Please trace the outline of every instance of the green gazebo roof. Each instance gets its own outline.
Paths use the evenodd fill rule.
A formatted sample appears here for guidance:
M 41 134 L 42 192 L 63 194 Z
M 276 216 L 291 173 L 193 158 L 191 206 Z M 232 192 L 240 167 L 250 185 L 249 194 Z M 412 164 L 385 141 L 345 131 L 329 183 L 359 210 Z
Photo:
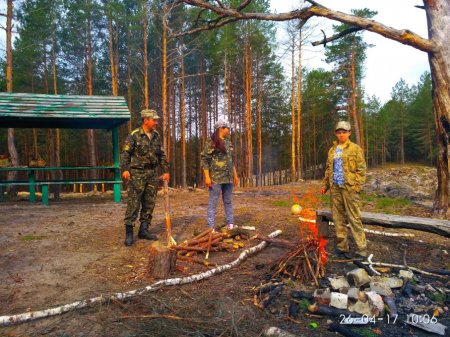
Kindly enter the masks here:
M 85 129 L 111 129 L 129 121 L 130 113 L 124 97 L 109 96 L 55 95 L 17 93 L 0 93 L 0 128 L 62 128 Z

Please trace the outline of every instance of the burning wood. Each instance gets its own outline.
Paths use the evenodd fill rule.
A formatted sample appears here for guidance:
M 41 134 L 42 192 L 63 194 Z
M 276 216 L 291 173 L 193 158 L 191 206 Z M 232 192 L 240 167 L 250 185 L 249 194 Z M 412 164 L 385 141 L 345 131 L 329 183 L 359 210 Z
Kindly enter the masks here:
M 274 269 L 276 270 L 272 277 L 287 276 L 305 282 L 314 281 L 315 285 L 319 285 L 318 279 L 324 277 L 325 273 L 325 265 L 327 261 L 327 254 L 325 250 L 326 241 L 319 233 L 316 221 L 316 213 L 313 206 L 319 203 L 311 190 L 305 194 L 301 200 L 294 195 L 293 196 L 295 203 L 303 206 L 294 214 L 299 216 L 299 233 L 301 241 L 297 244 L 285 255 L 280 259 Z M 285 242 L 276 242 L 285 246 L 291 246 L 292 243 L 288 244 Z

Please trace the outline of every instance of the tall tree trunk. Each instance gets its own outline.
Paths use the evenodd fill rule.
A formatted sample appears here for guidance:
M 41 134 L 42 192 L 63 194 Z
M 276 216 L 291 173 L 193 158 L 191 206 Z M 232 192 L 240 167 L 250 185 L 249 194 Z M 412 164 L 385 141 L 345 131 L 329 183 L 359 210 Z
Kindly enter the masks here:
M 260 58 L 258 56 L 256 70 L 257 68 L 257 106 L 256 110 L 257 118 L 256 132 L 257 138 L 257 151 L 258 155 L 257 174 L 257 186 L 263 186 L 262 179 L 262 102 L 263 88 L 260 67 Z
M 6 38 L 7 42 L 6 47 L 7 58 L 6 73 L 6 78 L 7 92 L 11 93 L 13 92 L 12 71 L 12 28 L 13 6 L 13 0 L 7 0 L 7 7 L 6 30 Z M 14 128 L 8 128 L 7 134 L 8 150 L 11 162 L 13 166 L 19 166 L 18 155 L 15 143 Z M 17 171 L 9 171 L 7 176 L 8 180 L 17 180 Z M 8 192 L 12 195 L 16 195 L 17 193 L 14 187 L 10 187 Z
M 144 90 L 143 94 L 144 98 L 144 108 L 147 109 L 149 108 L 149 90 L 148 67 L 148 58 L 147 41 L 148 19 L 147 15 L 148 7 L 147 0 L 144 0 L 143 11 L 143 68 Z
M 181 161 L 182 165 L 181 172 L 181 183 L 183 188 L 187 188 L 187 181 L 186 177 L 187 173 L 186 164 L 186 136 L 185 127 L 186 129 L 185 122 L 185 95 L 184 62 L 184 50 L 183 52 L 184 46 L 182 41 L 180 44 L 180 65 L 181 69 L 180 82 L 180 96 L 179 100 L 180 104 L 180 126 L 181 132 L 180 136 L 181 148 Z
M 112 18 L 112 14 L 110 9 L 107 9 L 108 26 L 109 36 L 109 46 L 110 68 L 111 73 L 112 95 L 114 96 L 118 96 L 118 79 L 116 71 L 116 66 L 115 62 L 116 60 L 114 48 L 114 34 Z
M 176 134 L 176 111 L 175 107 L 176 99 L 176 91 L 175 82 L 172 74 L 170 84 L 171 82 L 170 89 L 171 95 L 170 95 L 172 103 L 170 104 L 172 116 L 171 121 L 172 121 L 171 126 L 171 133 L 172 157 L 171 164 L 173 168 L 173 173 L 172 186 L 175 187 L 177 186 L 177 158 L 176 145 L 177 141 Z M 173 69 L 170 73 L 173 74 Z
M 295 60 L 294 56 L 295 52 L 295 37 L 296 36 L 292 35 L 291 54 L 291 126 L 292 130 L 291 137 L 291 180 L 292 182 L 296 181 L 296 129 L 297 127 L 295 119 Z
M 433 53 L 429 53 L 429 58 L 432 81 L 432 97 L 437 135 L 438 154 L 437 155 L 438 181 L 438 185 L 434 202 L 434 210 L 438 213 L 443 214 L 448 216 L 449 196 L 449 171 L 450 149 L 449 147 L 450 129 L 450 45 L 448 42 L 448 38 L 450 30 L 450 22 L 448 18 L 450 15 L 450 3 L 446 0 L 430 1 L 432 0 L 424 0 L 425 9 L 427 14 L 429 38 L 436 44 L 436 51 Z
M 166 150 L 169 150 L 167 142 L 169 124 L 168 124 L 167 101 L 167 23 L 166 19 L 167 11 L 167 6 L 164 0 L 163 4 L 162 23 L 163 25 L 162 46 L 162 104 L 163 126 L 162 124 L 163 132 L 163 145 Z
M 87 94 L 92 97 L 93 93 L 93 82 L 92 73 L 93 69 L 92 60 L 92 48 L 91 25 L 91 19 L 90 10 L 91 1 L 89 0 L 88 3 L 88 9 L 89 11 L 87 20 L 87 83 Z M 88 157 L 90 166 L 96 166 L 96 159 L 95 134 L 93 129 L 88 129 L 87 134 L 89 156 Z M 96 170 L 89 170 L 91 179 L 96 179 Z M 96 189 L 96 185 L 94 185 L 94 189 Z
M 58 95 L 57 86 L 57 79 L 56 56 L 56 44 L 55 33 L 52 36 L 52 62 L 53 84 L 53 91 L 54 95 Z M 60 130 L 58 127 L 55 131 L 55 150 L 54 148 L 55 156 L 55 167 L 61 167 L 60 146 Z M 54 185 L 54 196 L 55 200 L 60 200 L 61 185 Z M 59 180 L 63 179 L 63 175 L 61 170 L 57 170 L 55 173 L 55 178 Z
M 207 125 L 206 92 L 205 69 L 205 62 L 203 54 L 201 57 L 200 64 L 200 81 L 201 89 L 200 87 L 201 95 L 201 120 L 200 118 L 201 124 L 201 147 L 202 145 L 202 148 L 206 141 L 207 137 Z
M 246 121 L 247 131 L 246 129 L 247 137 L 247 157 L 246 161 L 248 182 L 247 186 L 252 186 L 253 180 L 253 155 L 252 132 L 252 106 L 251 102 L 252 94 L 252 55 L 251 44 L 247 42 L 246 47 L 246 55 L 245 59 L 246 67 L 246 74 L 245 78 L 246 80 L 245 84 L 246 88 L 245 92 L 246 94 Z
M 45 94 L 48 94 L 49 92 L 48 73 L 47 64 L 47 57 L 46 46 L 46 42 L 43 43 L 43 48 L 42 53 L 43 51 L 43 57 L 44 83 L 44 88 Z
M 296 133 L 297 139 L 297 170 L 298 178 L 301 179 L 303 178 L 303 174 L 302 170 L 303 166 L 303 161 L 302 138 L 302 132 L 301 128 L 302 126 L 301 122 L 302 114 L 302 30 L 300 27 L 299 31 L 298 52 L 298 67 L 297 90 L 297 135 Z
M 131 115 L 132 111 L 132 91 L 131 70 L 131 58 L 130 37 L 130 24 L 131 23 L 127 22 L 126 39 L 127 43 L 126 44 L 126 51 L 127 73 L 127 100 L 128 108 L 130 112 Z M 129 134 L 132 130 L 131 118 L 130 120 L 127 124 Z M 127 17 L 128 19 L 128 14 Z
M 356 95 L 356 79 L 355 62 L 356 64 L 355 55 L 355 49 L 354 36 L 353 38 L 353 42 L 351 50 L 351 62 L 350 66 L 351 86 L 351 112 L 354 123 L 355 131 L 356 142 L 360 147 L 364 148 L 364 144 L 362 144 L 361 139 L 361 135 L 359 121 L 357 112 Z

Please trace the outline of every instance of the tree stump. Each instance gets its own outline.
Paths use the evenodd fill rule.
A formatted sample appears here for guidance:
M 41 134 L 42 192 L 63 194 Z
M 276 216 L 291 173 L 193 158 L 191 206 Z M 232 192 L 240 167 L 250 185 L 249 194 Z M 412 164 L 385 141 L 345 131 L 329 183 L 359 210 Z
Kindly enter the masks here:
M 171 271 L 175 269 L 176 265 L 176 257 L 177 259 L 176 251 L 167 247 L 158 241 L 156 241 L 151 244 L 149 250 L 148 271 L 149 275 L 155 278 L 167 278 Z

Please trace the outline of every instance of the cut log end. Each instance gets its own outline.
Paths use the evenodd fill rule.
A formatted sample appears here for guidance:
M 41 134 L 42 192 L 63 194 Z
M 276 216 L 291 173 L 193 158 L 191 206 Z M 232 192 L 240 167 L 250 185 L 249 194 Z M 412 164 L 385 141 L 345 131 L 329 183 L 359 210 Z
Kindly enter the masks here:
M 167 247 L 160 242 L 157 241 L 152 243 L 149 249 L 148 269 L 148 273 L 151 277 L 158 278 L 167 278 L 171 272 L 176 269 L 176 263 L 177 255 L 175 250 Z

